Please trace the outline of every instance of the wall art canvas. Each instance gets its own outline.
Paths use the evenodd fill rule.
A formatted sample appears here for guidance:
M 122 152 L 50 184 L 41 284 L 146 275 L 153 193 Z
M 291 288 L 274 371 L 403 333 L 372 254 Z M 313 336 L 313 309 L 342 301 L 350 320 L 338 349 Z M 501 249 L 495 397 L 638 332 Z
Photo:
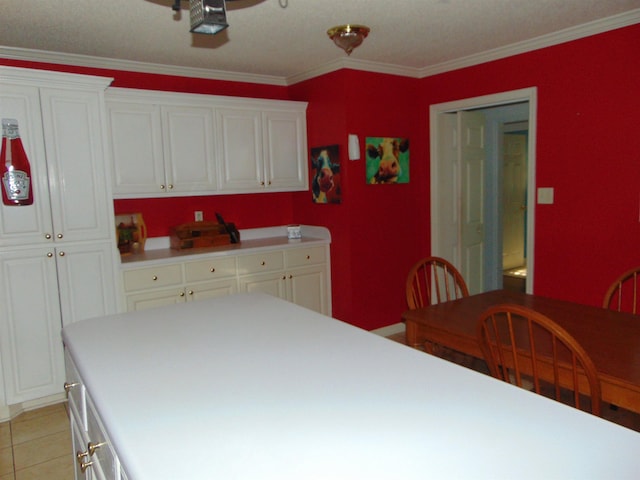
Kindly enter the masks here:
M 320 204 L 340 204 L 342 199 L 340 179 L 340 168 L 339 145 L 331 145 L 327 146 L 315 147 L 310 149 L 310 157 L 312 181 L 312 202 Z
M 370 184 L 378 184 L 409 183 L 409 138 L 373 137 L 366 137 L 366 181 Z

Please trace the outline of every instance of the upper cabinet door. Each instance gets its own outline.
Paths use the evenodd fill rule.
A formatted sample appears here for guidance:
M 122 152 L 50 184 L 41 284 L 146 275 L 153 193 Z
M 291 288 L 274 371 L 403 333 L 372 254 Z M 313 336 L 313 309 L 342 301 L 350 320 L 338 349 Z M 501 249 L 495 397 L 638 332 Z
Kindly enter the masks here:
M 168 193 L 193 192 L 209 192 L 216 189 L 216 183 L 213 116 L 213 109 L 205 107 L 167 106 L 161 108 L 162 116 L 163 140 L 167 189 Z
M 166 183 L 164 169 L 163 148 L 160 107 L 153 104 L 107 101 L 108 124 L 107 128 L 112 164 L 112 189 L 115 197 L 153 196 L 163 194 L 166 189 Z
M 295 111 L 268 111 L 264 113 L 265 155 L 265 166 L 267 173 L 269 188 L 280 191 L 287 190 L 306 190 L 308 186 L 308 177 L 305 112 Z
M 262 116 L 259 110 L 227 108 L 217 108 L 216 113 L 218 136 L 218 158 L 220 173 L 220 190 L 227 192 L 254 192 L 264 189 L 266 184 L 263 160 Z
M 41 88 L 41 104 L 47 160 L 55 241 L 73 241 L 109 238 L 113 229 L 110 214 L 110 207 L 106 178 L 108 178 L 105 166 L 103 137 L 103 111 L 101 95 L 94 91 L 87 91 Z
M 48 176 L 40 107 L 39 91 L 37 87 L 0 83 L 0 118 L 14 118 L 18 120 L 20 136 L 31 167 L 31 185 L 34 201 L 31 206 L 6 206 L 0 202 L 0 246 L 22 245 L 53 241 L 53 232 L 50 209 Z

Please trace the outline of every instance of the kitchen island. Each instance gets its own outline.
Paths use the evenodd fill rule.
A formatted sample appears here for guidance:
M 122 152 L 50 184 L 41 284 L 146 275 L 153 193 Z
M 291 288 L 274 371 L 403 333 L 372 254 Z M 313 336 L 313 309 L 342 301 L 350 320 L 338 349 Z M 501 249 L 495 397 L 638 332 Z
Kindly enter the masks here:
M 622 427 L 274 297 L 263 294 L 241 294 L 220 298 L 87 320 L 64 327 L 63 336 L 68 356 L 68 385 L 78 467 L 95 469 L 97 478 L 139 480 L 214 479 L 413 478 L 636 478 L 640 468 L 640 434 Z M 95 446 L 93 456 L 84 442 L 88 439 Z

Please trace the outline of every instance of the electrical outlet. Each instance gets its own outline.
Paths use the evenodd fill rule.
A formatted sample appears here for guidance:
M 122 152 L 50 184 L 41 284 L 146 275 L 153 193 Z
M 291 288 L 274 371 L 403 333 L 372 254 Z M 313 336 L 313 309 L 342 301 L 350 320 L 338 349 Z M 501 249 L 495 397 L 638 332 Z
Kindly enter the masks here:
M 201 211 L 195 211 L 194 214 L 195 221 L 203 221 L 203 212 Z

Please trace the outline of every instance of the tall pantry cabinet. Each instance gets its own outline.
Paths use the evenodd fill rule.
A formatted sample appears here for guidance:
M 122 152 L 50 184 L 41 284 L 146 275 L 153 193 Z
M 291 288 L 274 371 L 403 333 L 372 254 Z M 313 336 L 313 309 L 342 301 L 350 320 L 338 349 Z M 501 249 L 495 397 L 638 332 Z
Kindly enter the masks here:
M 118 305 L 115 270 L 117 255 L 110 190 L 106 165 L 104 131 L 105 118 L 104 91 L 112 79 L 6 67 L 0 67 L 0 118 L 14 118 L 18 120 L 20 134 L 31 168 L 34 203 L 29 206 L 0 206 L 0 377 L 0 419 L 9 415 L 12 406 L 63 393 L 64 373 L 63 347 L 60 333 L 62 326 L 74 321 L 117 312 Z

